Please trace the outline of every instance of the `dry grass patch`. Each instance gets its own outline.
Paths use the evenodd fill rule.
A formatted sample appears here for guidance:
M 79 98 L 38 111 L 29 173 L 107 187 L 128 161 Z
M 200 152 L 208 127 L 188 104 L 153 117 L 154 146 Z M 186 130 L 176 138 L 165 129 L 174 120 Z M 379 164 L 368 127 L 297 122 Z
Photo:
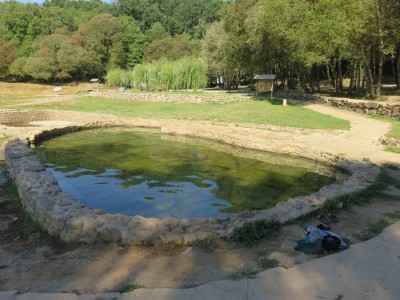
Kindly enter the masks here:
M 24 97 L 30 97 L 45 96 L 61 94 L 74 94 L 82 90 L 86 89 L 89 84 L 87 83 L 74 83 L 51 85 L 47 84 L 23 83 L 0 82 L 0 96 Z M 58 92 L 54 92 L 53 89 L 57 86 L 62 87 L 62 90 Z

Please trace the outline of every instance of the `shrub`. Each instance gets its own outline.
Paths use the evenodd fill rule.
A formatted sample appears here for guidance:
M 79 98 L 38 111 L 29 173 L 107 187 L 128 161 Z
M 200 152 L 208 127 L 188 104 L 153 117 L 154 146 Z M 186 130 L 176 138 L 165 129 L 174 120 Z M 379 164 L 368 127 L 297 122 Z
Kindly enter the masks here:
M 272 220 L 260 220 L 247 223 L 241 227 L 235 228 L 231 235 L 228 237 L 231 241 L 243 244 L 246 246 L 253 246 L 259 243 L 261 239 L 272 239 L 277 237 L 282 225 L 278 221 Z
M 383 190 L 390 184 L 396 184 L 396 180 L 392 178 L 385 172 L 381 172 L 378 176 L 373 184 L 366 188 L 362 190 L 352 193 L 328 199 L 324 204 L 321 209 L 321 211 L 326 212 L 334 212 L 338 210 L 338 203 L 342 203 L 342 208 L 347 208 L 353 204 L 360 204 L 365 203 L 376 197 L 380 196 Z

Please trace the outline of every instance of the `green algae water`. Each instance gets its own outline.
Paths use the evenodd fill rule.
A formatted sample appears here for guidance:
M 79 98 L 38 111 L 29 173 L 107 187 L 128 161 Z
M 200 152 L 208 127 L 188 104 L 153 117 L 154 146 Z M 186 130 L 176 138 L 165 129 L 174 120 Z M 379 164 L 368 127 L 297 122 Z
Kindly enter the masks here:
M 147 130 L 118 129 L 89 130 L 67 134 L 44 142 L 35 150 L 41 160 L 57 179 L 62 190 L 80 202 L 92 208 L 99 208 L 111 213 L 149 217 L 171 217 L 182 218 L 205 217 L 222 217 L 234 213 L 249 210 L 259 210 L 272 207 L 279 202 L 295 196 L 309 194 L 334 181 L 332 170 L 314 162 L 224 145 L 211 141 L 165 135 Z

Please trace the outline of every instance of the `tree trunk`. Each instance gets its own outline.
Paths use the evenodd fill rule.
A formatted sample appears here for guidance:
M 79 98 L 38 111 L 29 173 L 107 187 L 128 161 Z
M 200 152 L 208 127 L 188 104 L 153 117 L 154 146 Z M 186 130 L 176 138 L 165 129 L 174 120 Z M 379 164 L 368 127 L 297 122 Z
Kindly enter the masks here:
M 331 83 L 330 69 L 329 64 L 328 62 L 326 65 L 326 71 L 329 83 Z
M 355 76 L 355 61 L 353 60 L 351 60 L 350 78 L 350 82 L 349 84 L 348 91 L 349 95 L 353 95 L 352 94 L 354 88 Z
M 357 60 L 356 73 L 357 73 L 356 77 L 357 79 L 356 85 L 356 89 L 359 90 L 361 89 L 361 64 L 359 60 Z
M 372 69 L 370 60 L 367 54 L 367 50 L 370 52 L 370 49 L 365 49 L 362 45 L 361 48 L 361 54 L 363 62 L 364 70 L 364 76 L 366 87 L 367 94 L 367 98 L 374 99 L 376 98 L 374 83 L 374 78 L 373 69 Z M 371 48 L 371 46 L 368 47 Z
M 320 66 L 317 62 L 316 66 L 317 64 L 317 92 L 320 93 L 321 93 L 320 84 Z
M 289 76 L 288 72 L 289 68 L 287 65 L 283 67 L 283 71 L 282 73 L 284 74 L 283 79 L 283 86 L 284 90 L 288 90 L 289 88 Z
M 337 84 L 336 86 L 337 80 L 337 73 L 336 75 L 337 70 L 335 66 L 335 64 L 336 63 L 332 62 L 332 58 L 329 63 L 329 68 L 331 72 L 332 77 L 331 78 L 331 82 L 330 82 L 332 87 L 337 88 Z
M 342 95 L 344 91 L 343 86 L 343 84 L 341 60 L 340 56 L 338 56 L 337 61 L 337 89 L 340 93 Z
M 383 32 L 382 17 L 380 5 L 379 0 L 375 0 L 376 15 L 377 19 L 378 29 L 378 38 L 379 42 L 378 57 L 378 70 L 376 93 L 376 97 L 380 97 L 381 93 L 382 84 L 383 78 L 383 74 L 384 52 L 384 45 Z
M 392 57 L 392 68 L 394 79 L 397 89 L 398 90 L 400 90 L 400 80 L 399 76 L 400 68 L 400 42 L 396 47 L 396 48 Z

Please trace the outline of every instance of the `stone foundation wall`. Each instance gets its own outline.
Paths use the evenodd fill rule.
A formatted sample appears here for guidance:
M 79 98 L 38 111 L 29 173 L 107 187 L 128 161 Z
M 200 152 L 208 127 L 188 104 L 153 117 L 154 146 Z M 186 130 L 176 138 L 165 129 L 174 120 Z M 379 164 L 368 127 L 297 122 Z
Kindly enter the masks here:
M 33 218 L 38 221 L 47 232 L 65 241 L 99 242 L 118 242 L 124 244 L 148 244 L 172 242 L 179 244 L 189 244 L 197 241 L 229 235 L 234 228 L 252 220 L 275 219 L 284 223 L 317 210 L 327 199 L 355 192 L 371 185 L 381 170 L 376 166 L 346 159 L 317 149 L 299 148 L 288 145 L 286 140 L 271 142 L 270 138 L 273 133 L 250 128 L 237 128 L 233 126 L 223 126 L 207 123 L 194 124 L 189 122 L 170 121 L 130 120 L 109 116 L 103 116 L 79 113 L 54 112 L 54 114 L 64 113 L 63 118 L 78 119 L 86 117 L 87 123 L 61 129 L 46 130 L 37 136 L 50 136 L 66 132 L 99 126 L 131 126 L 140 124 L 144 127 L 156 127 L 162 132 L 180 136 L 190 136 L 201 137 L 247 148 L 281 153 L 313 159 L 345 170 L 351 175 L 342 182 L 331 184 L 310 195 L 295 197 L 279 203 L 273 208 L 260 211 L 251 211 L 232 215 L 225 219 L 209 218 L 179 219 L 173 218 L 160 219 L 110 214 L 98 209 L 91 209 L 81 204 L 71 197 L 62 192 L 52 174 L 46 170 L 35 154 L 28 146 L 28 142 L 17 139 L 7 144 L 5 151 L 5 156 L 8 173 L 15 182 L 24 205 Z M 95 118 L 103 120 L 95 123 Z M 248 136 L 252 137 L 249 141 Z

